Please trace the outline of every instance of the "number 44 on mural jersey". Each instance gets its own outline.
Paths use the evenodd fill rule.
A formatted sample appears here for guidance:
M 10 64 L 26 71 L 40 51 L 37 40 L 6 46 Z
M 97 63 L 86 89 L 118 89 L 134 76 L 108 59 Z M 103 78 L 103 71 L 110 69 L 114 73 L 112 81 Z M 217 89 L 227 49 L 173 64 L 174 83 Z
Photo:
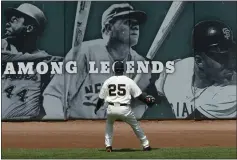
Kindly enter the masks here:
M 12 96 L 18 96 L 20 101 L 24 102 L 27 97 L 26 96 L 26 95 L 28 91 L 28 89 L 24 89 L 16 93 L 14 93 L 15 85 L 14 87 L 13 85 L 8 87 L 3 91 L 5 92 L 7 97 L 10 98 L 12 98 Z

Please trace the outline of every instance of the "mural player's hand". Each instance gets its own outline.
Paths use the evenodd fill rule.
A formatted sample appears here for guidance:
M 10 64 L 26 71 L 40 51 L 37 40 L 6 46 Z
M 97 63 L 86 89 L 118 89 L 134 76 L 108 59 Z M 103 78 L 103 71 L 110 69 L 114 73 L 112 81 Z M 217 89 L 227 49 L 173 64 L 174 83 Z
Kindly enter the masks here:
M 95 108 L 94 113 L 97 114 L 97 111 L 100 109 L 96 108 Z

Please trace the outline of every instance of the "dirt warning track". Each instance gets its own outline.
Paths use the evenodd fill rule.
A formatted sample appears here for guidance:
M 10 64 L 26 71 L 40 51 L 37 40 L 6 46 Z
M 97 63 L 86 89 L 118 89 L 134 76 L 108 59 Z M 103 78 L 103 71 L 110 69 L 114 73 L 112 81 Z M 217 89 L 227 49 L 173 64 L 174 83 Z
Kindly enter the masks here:
M 77 120 L 79 121 L 55 122 L 2 122 L 2 147 L 5 148 L 104 148 L 105 121 Z M 236 147 L 236 120 L 194 121 L 175 120 L 177 121 L 141 121 L 140 123 L 149 140 L 151 145 L 153 148 L 172 147 L 189 147 L 212 146 Z M 140 148 L 140 144 L 138 140 L 129 125 L 123 122 L 116 122 L 114 126 L 114 135 L 113 148 Z

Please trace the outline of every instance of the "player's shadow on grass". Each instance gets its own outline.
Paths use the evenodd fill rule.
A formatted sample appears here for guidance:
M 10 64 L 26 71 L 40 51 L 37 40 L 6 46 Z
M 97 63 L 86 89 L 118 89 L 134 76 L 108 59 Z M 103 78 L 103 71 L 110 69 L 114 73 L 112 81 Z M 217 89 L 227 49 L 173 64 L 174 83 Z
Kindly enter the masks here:
M 113 152 L 132 152 L 141 151 L 141 149 L 135 149 L 127 148 L 124 148 L 120 149 L 113 149 Z
M 144 150 L 140 149 L 135 149 L 127 148 L 124 148 L 120 149 L 113 149 L 113 152 L 140 152 Z M 160 148 L 152 148 L 152 150 L 157 150 Z M 102 150 L 101 149 L 101 151 L 102 151 Z M 104 149 L 104 151 L 105 151 L 105 150 Z

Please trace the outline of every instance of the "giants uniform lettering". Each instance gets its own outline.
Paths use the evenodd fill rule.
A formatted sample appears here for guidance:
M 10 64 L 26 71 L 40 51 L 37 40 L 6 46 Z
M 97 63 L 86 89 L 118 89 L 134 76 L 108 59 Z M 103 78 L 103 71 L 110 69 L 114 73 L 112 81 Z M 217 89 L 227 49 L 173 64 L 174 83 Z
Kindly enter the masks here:
M 184 102 L 178 102 L 174 104 L 170 103 L 171 107 L 172 107 L 173 111 L 175 114 L 177 118 L 186 118 L 188 117 L 194 112 L 195 108 L 194 104 L 192 104 Z

